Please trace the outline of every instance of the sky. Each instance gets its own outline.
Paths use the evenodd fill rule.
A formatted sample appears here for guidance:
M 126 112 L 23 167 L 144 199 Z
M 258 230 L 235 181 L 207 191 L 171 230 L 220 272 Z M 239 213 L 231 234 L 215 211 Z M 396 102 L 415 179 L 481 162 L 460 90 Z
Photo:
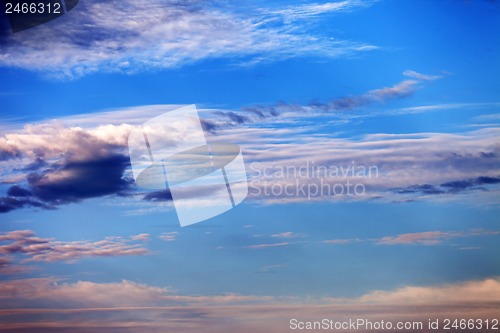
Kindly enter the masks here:
M 0 37 L 0 332 L 290 332 L 290 320 L 311 321 L 327 318 L 338 321 L 361 318 L 374 321 L 417 322 L 448 318 L 499 319 L 500 287 L 499 207 L 500 191 L 500 49 L 500 3 L 492 0 L 421 0 L 267 1 L 81 0 L 71 11 L 45 24 L 13 34 L 7 30 Z M 181 228 L 170 190 L 143 189 L 134 182 L 128 147 L 129 134 L 151 118 L 188 105 L 196 105 L 207 141 L 238 144 L 244 157 L 249 193 L 243 202 L 227 212 L 191 226 Z M 216 199 L 208 192 L 195 206 L 209 205 Z

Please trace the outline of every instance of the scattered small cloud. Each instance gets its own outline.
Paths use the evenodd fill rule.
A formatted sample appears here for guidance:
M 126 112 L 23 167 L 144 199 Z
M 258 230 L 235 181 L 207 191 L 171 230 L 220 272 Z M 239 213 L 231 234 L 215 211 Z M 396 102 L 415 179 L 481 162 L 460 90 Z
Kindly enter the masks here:
M 358 242 L 362 241 L 361 240 L 357 238 L 353 238 L 351 239 L 333 239 L 321 241 L 321 243 L 335 245 L 344 245 L 353 243 Z
M 277 264 L 273 265 L 267 265 L 260 267 L 259 271 L 257 272 L 263 273 L 272 272 L 280 269 L 283 268 L 287 267 L 289 265 L 283 264 Z
M 500 231 L 477 229 L 463 232 L 455 231 L 434 231 L 411 233 L 402 234 L 392 237 L 386 237 L 376 240 L 376 243 L 380 245 L 410 245 L 414 244 L 427 245 L 436 245 L 441 244 L 447 240 L 455 238 L 466 237 L 493 236 L 500 235 Z
M 168 242 L 175 241 L 177 237 L 178 233 L 179 232 L 166 232 L 168 233 L 163 233 L 158 237 L 161 239 Z
M 243 247 L 245 248 L 252 249 L 266 249 L 270 248 L 281 247 L 286 246 L 290 244 L 289 242 L 282 242 L 278 243 L 272 243 L 262 244 L 258 244 L 247 246 Z
M 341 1 L 321 3 L 315 3 L 293 6 L 275 11 L 271 13 L 283 16 L 285 20 L 292 20 L 308 18 L 309 17 L 321 15 L 326 13 L 330 13 L 347 11 L 368 6 L 376 1 L 370 1 L 350 0 Z
M 422 74 L 412 70 L 407 70 L 403 72 L 403 76 L 404 75 L 411 78 L 423 81 L 431 81 L 436 80 L 442 78 L 442 76 L 436 75 L 428 75 Z
M 288 239 L 297 238 L 301 238 L 306 236 L 304 234 L 296 233 L 289 231 L 288 232 L 284 232 L 276 234 L 274 234 L 270 237 L 279 238 Z
M 128 239 L 121 237 L 109 237 L 99 241 L 58 241 L 52 238 L 46 238 L 38 237 L 32 230 L 18 230 L 0 234 L 0 254 L 8 258 L 19 254 L 22 258 L 21 263 L 34 262 L 53 262 L 57 261 L 74 262 L 86 257 L 106 257 L 148 255 L 150 252 L 140 244 L 133 243 Z
M 142 234 L 135 235 L 130 237 L 132 240 L 139 241 L 149 241 L 150 237 L 150 234 L 144 233 L 140 233 Z

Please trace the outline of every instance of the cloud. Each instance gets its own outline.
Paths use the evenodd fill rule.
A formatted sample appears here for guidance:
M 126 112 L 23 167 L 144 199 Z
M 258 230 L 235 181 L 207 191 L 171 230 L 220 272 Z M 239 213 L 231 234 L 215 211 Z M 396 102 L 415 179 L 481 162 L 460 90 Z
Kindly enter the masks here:
M 393 290 L 375 290 L 354 298 L 312 298 L 241 295 L 234 294 L 203 296 L 187 296 L 175 294 L 170 289 L 127 281 L 108 283 L 98 283 L 86 281 L 66 282 L 51 278 L 4 281 L 0 282 L 0 316 L 4 329 L 17 329 L 27 333 L 54 330 L 61 332 L 73 332 L 81 330 L 87 332 L 146 332 L 169 331 L 238 332 L 248 333 L 257 331 L 288 332 L 290 319 L 313 320 L 320 318 L 331 318 L 331 314 L 335 312 L 335 321 L 349 320 L 355 313 L 359 317 L 374 321 L 420 321 L 427 323 L 428 319 L 459 318 L 496 318 L 498 313 L 498 301 L 500 297 L 500 280 L 496 278 L 442 285 L 426 286 L 406 286 Z M 359 332 L 369 332 L 360 328 Z
M 289 242 L 279 242 L 281 243 L 276 243 L 258 244 L 247 246 L 243 247 L 245 248 L 252 249 L 265 249 L 277 247 L 281 247 L 286 246 L 290 244 Z
M 249 64 L 286 58 L 306 56 L 327 57 L 333 58 L 373 50 L 373 45 L 323 37 L 312 32 L 305 22 L 295 21 L 293 25 L 282 18 L 286 11 L 288 16 L 302 12 L 305 16 L 333 10 L 339 5 L 334 3 L 289 8 L 284 12 L 255 8 L 236 11 L 219 3 L 192 1 L 181 2 L 174 0 L 161 1 L 131 0 L 102 1 L 83 1 L 71 12 L 56 20 L 21 33 L 9 35 L 0 47 L 0 65 L 44 72 L 54 77 L 73 78 L 99 71 L 131 73 L 146 70 L 177 67 L 206 59 L 219 58 L 233 59 L 235 63 Z M 359 1 L 346 1 L 344 7 L 354 8 Z
M 428 75 L 422 74 L 412 70 L 407 70 L 403 72 L 403 76 L 404 75 L 411 78 L 423 81 L 431 81 L 436 80 L 441 78 L 443 76 L 435 75 Z
M 31 191 L 25 189 L 16 185 L 12 186 L 8 189 L 7 195 L 13 197 L 31 197 L 32 195 Z
M 267 203 L 319 200 L 364 200 L 376 198 L 380 200 L 399 201 L 437 197 L 448 199 L 454 196 L 459 200 L 458 193 L 481 196 L 484 202 L 491 202 L 498 192 L 498 170 L 496 166 L 500 163 L 500 145 L 495 141 L 500 129 L 491 128 L 459 133 L 444 133 L 372 134 L 351 138 L 325 132 L 315 124 L 310 127 L 306 124 L 299 128 L 272 128 L 267 123 L 265 128 L 253 127 L 247 131 L 227 129 L 219 134 L 234 142 L 239 142 L 245 154 L 250 180 L 250 198 L 260 199 Z M 357 184 L 366 190 L 360 195 L 353 195 L 352 187 Z M 351 184 L 351 196 L 346 190 Z M 454 183 L 463 180 L 467 183 Z
M 103 125 L 87 129 L 77 126 L 67 126 L 61 122 L 55 121 L 50 121 L 37 124 L 26 124 L 23 129 L 18 131 L 4 134 L 0 138 L 0 156 L 3 156 L 5 160 L 9 159 L 27 157 L 31 158 L 31 163 L 42 160 L 46 162 L 62 156 L 73 161 L 81 161 L 90 160 L 111 155 L 126 144 L 128 135 L 134 126 L 125 124 L 119 125 Z
M 12 259 L 8 257 L 4 256 L 0 256 L 0 275 L 11 275 L 22 274 L 27 273 L 32 271 L 33 269 L 32 267 L 26 266 L 16 265 Z
M 476 230 L 471 230 L 467 232 L 449 231 L 445 232 L 441 231 L 435 231 L 411 233 L 401 234 L 394 237 L 384 237 L 376 241 L 377 244 L 382 245 L 409 245 L 413 244 L 428 245 L 435 245 L 440 244 L 447 240 L 462 237 L 476 237 L 483 236 L 500 235 L 500 231 L 495 231 L 478 229 Z
M 402 234 L 395 237 L 385 237 L 379 240 L 377 244 L 386 245 L 409 244 L 435 245 L 442 243 L 444 240 L 452 238 L 461 237 L 463 234 L 456 232 L 447 232 L 436 231 L 432 232 L 428 232 L 412 233 Z
M 175 241 L 178 234 L 178 232 L 166 232 L 168 233 L 163 233 L 158 237 L 161 239 L 168 242 Z
M 487 279 L 482 281 L 473 281 L 457 284 L 445 285 L 433 287 L 417 287 L 413 286 L 405 287 L 392 291 L 374 291 L 360 297 L 358 301 L 371 303 L 372 302 L 388 304 L 438 304 L 467 303 L 482 302 L 490 300 L 496 302 L 500 299 L 500 281 L 497 279 Z
M 150 237 L 150 234 L 144 233 L 140 233 L 142 234 L 134 235 L 129 238 L 135 241 L 148 241 Z
M 500 235 L 500 231 L 480 229 L 474 229 L 466 231 L 430 231 L 410 233 L 401 234 L 394 236 L 390 236 L 374 239 L 346 238 L 348 239 L 333 239 L 320 241 L 320 243 L 334 245 L 343 245 L 361 242 L 368 242 L 377 245 L 423 245 L 427 246 L 443 244 L 448 240 L 459 238 L 481 237 L 488 236 L 496 236 Z
M 295 105 L 282 102 L 269 106 L 258 105 L 244 106 L 240 112 L 230 111 L 217 111 L 216 115 L 226 117 L 227 121 L 221 121 L 219 116 L 219 121 L 209 120 L 211 132 L 224 127 L 241 125 L 245 123 L 262 122 L 264 119 L 276 117 L 283 114 L 290 116 L 290 114 L 300 117 L 311 116 L 316 112 L 340 113 L 357 110 L 377 103 L 383 103 L 412 96 L 416 91 L 422 88 L 422 83 L 439 79 L 441 76 L 433 76 L 421 74 L 414 71 L 406 71 L 402 74 L 406 76 L 410 74 L 415 78 L 410 80 L 404 80 L 392 86 L 375 89 L 370 90 L 362 94 L 336 98 L 325 103 L 318 101 L 312 102 L 306 105 Z M 422 112 L 425 110 L 434 110 L 437 108 L 447 108 L 464 106 L 459 104 L 451 105 L 441 106 L 428 106 L 417 108 L 409 108 L 386 112 L 381 114 L 400 114 Z
M 449 189 L 449 191 L 457 192 L 477 187 L 477 186 L 493 184 L 500 184 L 500 177 L 486 177 L 482 176 L 484 177 L 479 177 L 475 179 L 471 179 L 458 181 L 454 181 L 441 184 L 442 187 Z
M 77 202 L 85 199 L 120 193 L 125 191 L 131 186 L 131 181 L 123 178 L 124 173 L 129 165 L 129 160 L 127 156 L 117 154 L 85 161 L 63 160 L 55 163 L 49 168 L 39 172 L 29 173 L 26 177 L 28 189 L 15 185 L 10 187 L 7 192 L 7 197 L 0 197 L 0 213 L 4 213 L 27 206 L 37 207 L 47 209 L 52 209 L 59 205 Z
M 260 267 L 259 272 L 262 273 L 272 272 L 280 269 L 283 268 L 287 267 L 289 265 L 283 264 L 277 264 L 275 265 L 267 265 Z
M 316 3 L 294 6 L 272 12 L 274 14 L 278 14 L 283 16 L 287 20 L 301 19 L 328 13 L 346 11 L 351 10 L 355 8 L 364 7 L 371 5 L 374 1 L 347 0 L 345 1 L 341 1 L 321 3 Z
M 312 105 L 329 112 L 338 111 L 348 111 L 369 105 L 375 103 L 382 103 L 397 99 L 401 99 L 410 96 L 419 89 L 419 85 L 420 81 L 416 80 L 404 80 L 392 86 L 371 90 L 361 95 L 338 98 L 331 101 L 327 104 L 317 103 Z
M 35 207 L 47 209 L 51 209 L 54 207 L 45 203 L 26 198 L 4 197 L 0 197 L 0 213 L 7 213 L 11 211 L 25 207 Z
M 273 234 L 272 237 L 279 238 L 287 239 L 303 237 L 306 235 L 302 234 L 299 234 L 289 231 L 288 232 L 284 232 L 276 234 Z
M 115 155 L 99 159 L 83 161 L 68 161 L 59 168 L 52 169 L 40 174 L 36 173 L 29 174 L 27 178 L 29 186 L 34 196 L 44 202 L 55 204 L 62 204 L 79 201 L 85 199 L 117 193 L 126 190 L 130 183 L 123 178 L 123 174 L 125 170 L 129 165 L 129 157 L 122 155 Z
M 495 177 L 481 176 L 474 179 L 457 180 L 451 181 L 438 185 L 425 184 L 421 185 L 412 185 L 402 189 L 396 189 L 397 192 L 403 194 L 413 194 L 432 195 L 445 194 L 462 193 L 466 191 L 480 190 L 484 190 L 486 185 L 494 185 L 500 183 L 500 177 Z
M 362 240 L 355 238 L 351 239 L 333 239 L 321 241 L 321 243 L 327 244 L 338 245 L 343 245 L 350 244 L 355 242 L 359 242 Z
M 33 231 L 29 230 L 18 230 L 0 234 L 0 243 L 8 243 L 0 246 L 0 254 L 8 256 L 20 255 L 23 257 L 22 262 L 50 262 L 59 261 L 74 262 L 85 257 L 108 257 L 138 255 L 144 255 L 150 252 L 140 244 L 132 243 L 128 240 L 120 237 L 113 237 L 98 241 L 57 241 L 51 238 L 45 238 L 37 237 Z

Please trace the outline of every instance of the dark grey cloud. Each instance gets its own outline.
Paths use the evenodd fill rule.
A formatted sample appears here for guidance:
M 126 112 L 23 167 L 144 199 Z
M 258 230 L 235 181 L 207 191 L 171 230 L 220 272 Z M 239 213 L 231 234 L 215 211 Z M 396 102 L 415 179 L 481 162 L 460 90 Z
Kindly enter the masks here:
M 27 177 L 27 189 L 15 184 L 8 189 L 6 197 L 0 197 L 0 213 L 6 213 L 16 209 L 27 207 L 33 207 L 47 209 L 53 209 L 58 205 L 66 204 L 100 196 L 126 193 L 131 187 L 132 181 L 124 178 L 124 172 L 129 165 L 129 157 L 119 154 L 115 154 L 90 160 L 76 161 L 62 161 L 54 164 L 40 172 L 30 173 Z
M 172 201 L 172 196 L 170 190 L 166 189 L 168 190 L 157 191 L 148 193 L 144 195 L 143 200 L 152 201 L 162 202 L 163 201 Z
M 496 177 L 488 177 L 482 176 L 484 177 L 479 177 L 475 179 L 462 180 L 458 181 L 454 181 L 441 184 L 442 187 L 446 188 L 450 192 L 460 192 L 465 190 L 474 189 L 478 189 L 480 186 L 485 185 L 497 184 L 500 183 L 500 178 Z
M 0 161 L 3 161 L 16 158 L 20 158 L 22 155 L 20 151 L 16 149 L 17 150 L 8 150 L 3 147 L 0 147 Z
M 398 193 L 403 194 L 412 194 L 416 193 L 429 194 L 442 194 L 446 192 L 432 185 L 428 184 L 424 184 L 422 185 L 414 185 L 397 191 Z
M 445 194 L 455 194 L 460 193 L 465 191 L 476 190 L 483 190 L 487 189 L 483 186 L 499 184 L 500 182 L 500 177 L 481 176 L 476 178 L 471 179 L 459 180 L 443 183 L 439 185 L 424 184 L 422 185 L 414 185 L 404 188 L 394 190 L 396 193 L 403 194 L 432 195 Z
M 31 191 L 28 190 L 16 185 L 10 187 L 7 193 L 8 196 L 13 197 L 31 197 L 32 195 Z
M 222 125 L 232 126 L 247 123 L 256 122 L 267 118 L 276 117 L 285 112 L 292 112 L 305 113 L 317 111 L 328 113 L 352 111 L 372 104 L 383 103 L 412 96 L 415 92 L 421 88 L 421 83 L 435 80 L 440 78 L 440 76 L 431 76 L 412 71 L 405 71 L 403 74 L 407 77 L 409 72 L 412 79 L 406 79 L 392 86 L 374 89 L 358 95 L 345 96 L 332 99 L 327 102 L 323 102 L 315 100 L 305 105 L 289 104 L 281 101 L 273 105 L 268 106 L 260 105 L 247 106 L 243 107 L 238 112 L 232 111 L 219 111 L 215 112 L 216 115 L 226 117 L 228 121 Z M 222 124 L 212 123 L 208 131 L 213 131 L 219 129 Z
M 204 119 L 200 119 L 203 130 L 206 132 L 212 133 L 216 131 L 219 127 L 219 125 L 215 122 L 210 120 Z
M 56 167 L 44 173 L 31 173 L 27 178 L 29 186 L 34 196 L 44 202 L 55 204 L 61 204 L 80 201 L 80 200 L 90 198 L 113 194 L 127 189 L 131 183 L 122 177 L 125 170 L 129 165 L 129 158 L 123 155 L 113 155 L 93 160 L 81 161 L 70 161 L 60 167 Z
M 28 198 L 4 197 L 0 197 L 0 213 L 7 213 L 11 211 L 25 207 L 33 207 L 37 208 L 50 209 L 54 208 L 52 205 L 42 202 Z
M 232 121 L 238 124 L 240 124 L 245 123 L 249 121 L 249 119 L 247 116 L 230 111 L 222 112 L 223 111 L 218 111 L 214 113 L 217 115 L 221 115 L 227 117 Z
M 48 166 L 48 162 L 47 164 L 41 157 L 36 157 L 35 161 L 34 161 L 26 166 L 27 167 L 23 168 L 23 171 L 36 171 L 40 169 Z

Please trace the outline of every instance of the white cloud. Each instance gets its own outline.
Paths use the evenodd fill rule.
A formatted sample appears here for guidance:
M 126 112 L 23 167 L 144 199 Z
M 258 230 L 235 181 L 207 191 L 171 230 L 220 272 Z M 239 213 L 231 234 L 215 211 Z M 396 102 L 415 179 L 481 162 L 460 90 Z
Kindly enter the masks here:
M 408 77 L 424 81 L 431 81 L 436 80 L 441 78 L 443 76 L 435 75 L 428 75 L 422 74 L 412 70 L 407 70 L 403 72 L 403 76 L 404 75 Z
M 177 237 L 178 233 L 179 232 L 166 232 L 168 233 L 163 233 L 158 237 L 161 239 L 168 242 L 173 241 L 175 241 Z
M 334 57 L 373 50 L 375 46 L 300 33 L 296 26 L 276 22 L 272 25 L 266 25 L 265 21 L 274 20 L 280 15 L 237 13 L 227 9 L 197 2 L 180 3 L 176 1 L 142 0 L 82 1 L 75 9 L 57 20 L 10 36 L 8 41 L 0 47 L 0 65 L 41 71 L 56 77 L 76 77 L 98 71 L 134 72 L 154 68 L 171 68 L 205 59 L 226 57 L 234 59 L 236 63 L 252 63 L 290 57 L 309 55 L 328 57 Z M 347 1 L 343 4 L 333 3 L 311 6 L 297 11 L 318 14 L 343 6 L 352 7 L 356 1 Z
M 299 234 L 289 231 L 288 232 L 284 232 L 276 234 L 273 234 L 272 237 L 279 238 L 287 239 L 296 238 L 304 237 L 306 235 L 302 234 Z
M 358 239 L 328 239 L 330 240 L 325 240 L 320 242 L 326 244 L 339 245 L 343 245 L 350 244 L 355 242 L 359 242 L 362 240 Z
M 286 20 L 298 19 L 302 19 L 308 17 L 315 16 L 327 13 L 346 11 L 351 10 L 356 8 L 365 7 L 370 5 L 375 1 L 349 0 L 341 1 L 321 3 L 316 3 L 294 6 L 271 12 L 274 14 L 278 14 L 284 16 Z
M 277 247 L 281 247 L 286 246 L 290 244 L 289 242 L 281 242 L 277 243 L 273 243 L 257 244 L 243 247 L 245 248 L 252 249 L 259 249 L 257 250 L 264 249 L 273 248 Z

